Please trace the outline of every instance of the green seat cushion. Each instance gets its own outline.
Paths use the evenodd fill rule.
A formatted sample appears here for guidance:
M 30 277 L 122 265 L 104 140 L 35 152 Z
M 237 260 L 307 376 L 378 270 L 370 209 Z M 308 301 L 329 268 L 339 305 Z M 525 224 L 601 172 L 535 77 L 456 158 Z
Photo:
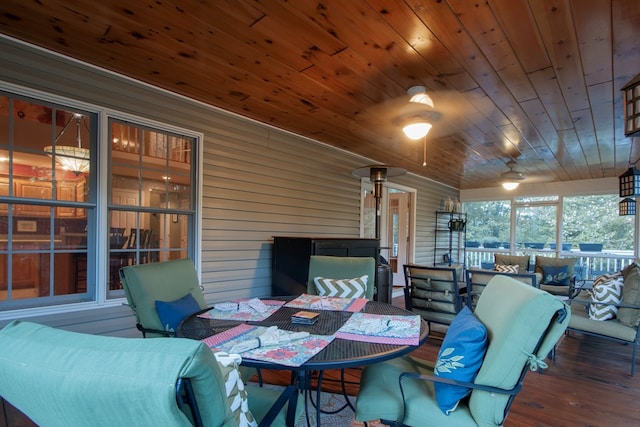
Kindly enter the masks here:
M 622 323 L 617 319 L 612 319 L 604 321 L 590 319 L 588 313 L 586 306 L 586 302 L 574 301 L 571 305 L 571 318 L 569 322 L 569 329 L 587 332 L 617 339 L 633 343 L 636 337 L 636 329 L 628 326 Z
M 406 371 L 429 375 L 433 375 L 433 364 L 409 356 L 405 356 L 367 367 L 363 370 L 360 389 L 357 398 L 355 420 L 360 421 L 367 421 L 379 419 L 395 420 L 400 418 L 403 410 L 398 378 L 401 373 Z M 449 415 L 445 415 L 440 409 L 436 400 L 433 382 L 423 381 L 403 380 L 408 407 L 405 420 L 405 424 L 412 426 L 423 426 L 428 425 L 437 426 L 466 427 L 475 425 L 468 407 L 462 404 Z

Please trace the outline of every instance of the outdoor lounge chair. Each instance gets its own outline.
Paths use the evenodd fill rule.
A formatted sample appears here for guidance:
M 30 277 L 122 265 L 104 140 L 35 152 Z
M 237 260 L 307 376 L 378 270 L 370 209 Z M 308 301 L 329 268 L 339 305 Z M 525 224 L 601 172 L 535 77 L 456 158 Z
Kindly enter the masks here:
M 501 426 L 506 419 L 511 403 L 520 390 L 527 371 L 547 367 L 543 362 L 565 330 L 569 322 L 570 311 L 564 303 L 548 293 L 508 277 L 498 275 L 491 280 L 480 297 L 474 316 L 486 329 L 488 344 L 475 379 L 465 382 L 434 375 L 434 363 L 419 359 L 409 355 L 366 367 L 361 378 L 361 385 L 356 403 L 356 420 L 364 421 L 381 419 L 382 423 L 394 426 L 485 426 Z M 459 385 L 470 390 L 470 396 L 462 399 L 450 414 L 446 415 L 438 404 L 435 389 L 434 382 Z M 468 353 L 447 354 L 448 346 L 444 356 L 462 356 L 462 365 L 472 356 Z
M 210 348 L 196 340 L 173 338 L 144 339 L 111 337 L 76 333 L 28 322 L 14 321 L 0 331 L 0 395 L 38 425 L 49 427 L 180 426 L 237 427 L 236 415 L 229 408 L 228 397 L 225 387 L 225 377 Z M 248 407 L 252 415 L 259 421 L 279 426 L 291 425 L 301 410 L 295 388 L 289 387 L 282 392 L 251 386 L 247 392 Z

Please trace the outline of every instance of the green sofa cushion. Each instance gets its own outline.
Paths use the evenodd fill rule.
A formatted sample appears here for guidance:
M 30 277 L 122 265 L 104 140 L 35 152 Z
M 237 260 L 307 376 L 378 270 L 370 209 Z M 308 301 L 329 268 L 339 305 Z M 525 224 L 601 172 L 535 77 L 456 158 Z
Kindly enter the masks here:
M 640 306 L 640 265 L 633 263 L 627 267 L 622 271 L 624 279 L 623 294 L 623 304 Z M 620 322 L 632 328 L 637 328 L 640 323 L 640 310 L 622 307 L 618 309 L 617 317 Z
M 633 343 L 636 336 L 636 329 L 628 326 L 622 323 L 617 319 L 612 319 L 604 321 L 590 319 L 587 311 L 586 304 L 578 301 L 573 301 L 571 305 L 571 318 L 569 324 L 569 328 L 601 335 L 606 337 L 610 337 Z

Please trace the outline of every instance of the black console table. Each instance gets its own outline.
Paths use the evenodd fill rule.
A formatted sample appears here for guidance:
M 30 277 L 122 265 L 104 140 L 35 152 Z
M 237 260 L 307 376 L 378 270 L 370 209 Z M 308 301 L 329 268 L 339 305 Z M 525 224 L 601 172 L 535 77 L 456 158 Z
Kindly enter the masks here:
M 318 255 L 360 257 L 371 257 L 378 261 L 379 251 L 379 243 L 378 239 L 354 238 L 319 238 L 297 237 L 284 237 L 276 236 L 274 239 L 272 255 L 272 296 L 296 296 L 306 292 L 309 267 L 309 259 L 311 255 Z M 386 302 L 386 292 L 379 292 L 384 284 L 378 268 L 375 280 L 375 284 L 378 291 L 377 301 Z M 388 282 L 387 287 L 392 286 Z

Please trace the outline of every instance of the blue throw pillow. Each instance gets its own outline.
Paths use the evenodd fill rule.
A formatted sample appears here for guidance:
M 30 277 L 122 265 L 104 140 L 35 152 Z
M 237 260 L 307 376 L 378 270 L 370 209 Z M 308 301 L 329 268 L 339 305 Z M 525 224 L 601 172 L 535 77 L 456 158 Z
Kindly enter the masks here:
M 486 328 L 466 305 L 457 315 L 449 327 L 439 352 L 434 372 L 435 376 L 472 383 L 482 364 L 486 351 L 488 343 Z M 435 382 L 435 389 L 436 399 L 441 410 L 447 415 L 455 410 L 460 400 L 470 394 L 471 390 L 465 387 Z
M 177 300 L 169 302 L 155 300 L 155 305 L 160 319 L 165 330 L 170 331 L 176 331 L 181 321 L 190 315 L 195 313 L 201 309 L 199 305 L 192 295 L 190 293 Z
M 543 265 L 542 268 L 543 274 L 543 278 L 542 282 L 546 285 L 557 285 L 568 286 L 569 284 L 568 266 L 549 266 Z

